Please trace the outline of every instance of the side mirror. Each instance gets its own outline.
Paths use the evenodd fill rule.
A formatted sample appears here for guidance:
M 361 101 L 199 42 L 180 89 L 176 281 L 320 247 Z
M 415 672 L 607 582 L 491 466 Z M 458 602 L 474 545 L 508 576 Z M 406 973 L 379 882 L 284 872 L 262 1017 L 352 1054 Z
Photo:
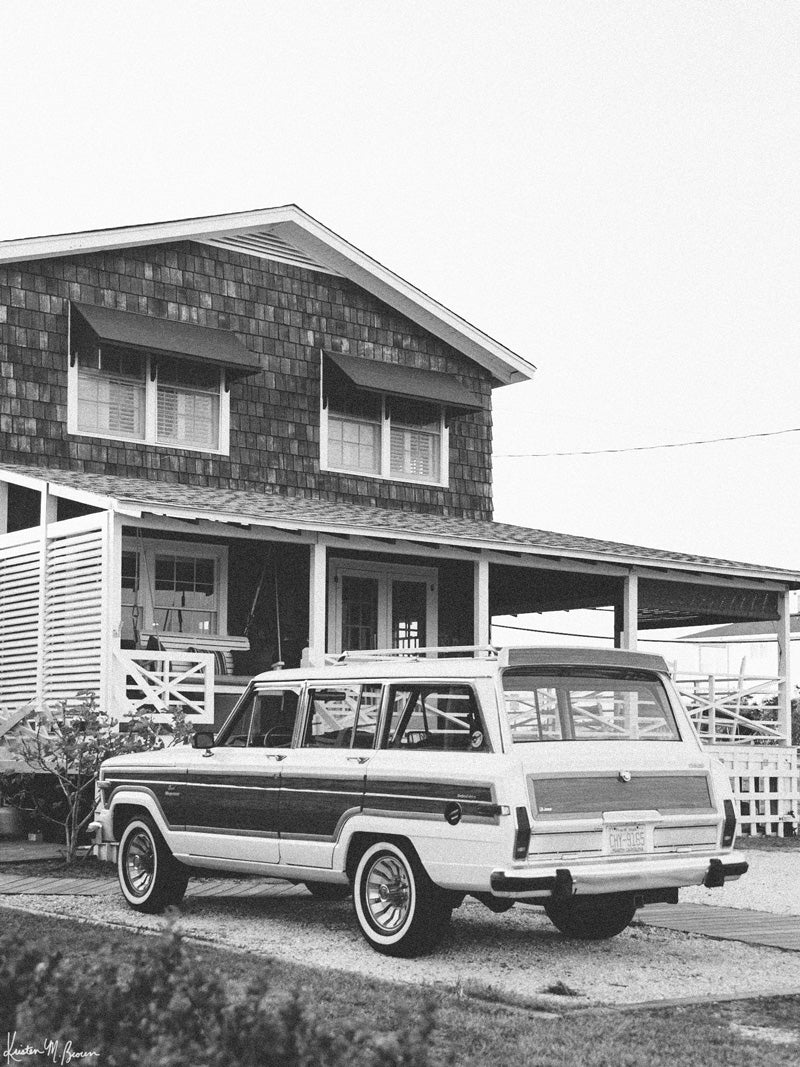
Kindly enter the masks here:
M 192 747 L 196 749 L 209 749 L 213 747 L 215 742 L 215 736 L 212 730 L 196 730 L 192 737 Z

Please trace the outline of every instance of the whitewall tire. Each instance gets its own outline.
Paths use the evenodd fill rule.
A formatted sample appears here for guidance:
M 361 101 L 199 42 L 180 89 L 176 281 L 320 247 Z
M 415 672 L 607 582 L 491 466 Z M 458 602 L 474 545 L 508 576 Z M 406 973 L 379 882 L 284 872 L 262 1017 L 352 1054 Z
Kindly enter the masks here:
M 431 882 L 414 851 L 408 844 L 380 840 L 366 849 L 357 867 L 353 887 L 353 896 L 356 915 L 363 936 L 376 951 L 392 956 L 413 957 L 429 952 L 441 939 L 451 917 L 452 905 L 445 893 Z
M 134 909 L 148 913 L 161 913 L 167 905 L 181 903 L 190 877 L 188 870 L 173 857 L 156 825 L 148 815 L 135 816 L 126 826 L 119 842 L 117 865 L 120 888 L 128 904 Z

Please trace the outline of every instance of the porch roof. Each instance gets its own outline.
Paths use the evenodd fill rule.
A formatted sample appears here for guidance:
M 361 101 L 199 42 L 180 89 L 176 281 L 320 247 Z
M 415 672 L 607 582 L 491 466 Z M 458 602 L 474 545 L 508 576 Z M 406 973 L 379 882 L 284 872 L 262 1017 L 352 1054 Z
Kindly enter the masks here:
M 800 572 L 789 570 L 517 526 L 493 521 L 467 519 L 289 496 L 276 493 L 189 486 L 185 484 L 21 465 L 0 467 L 0 478 L 25 484 L 48 482 L 54 494 L 136 517 L 147 513 L 186 519 L 199 519 L 223 523 L 261 525 L 280 529 L 361 536 L 374 540 L 427 543 L 555 559 L 602 563 L 664 571 L 712 575 L 776 583 L 787 588 L 800 588 Z

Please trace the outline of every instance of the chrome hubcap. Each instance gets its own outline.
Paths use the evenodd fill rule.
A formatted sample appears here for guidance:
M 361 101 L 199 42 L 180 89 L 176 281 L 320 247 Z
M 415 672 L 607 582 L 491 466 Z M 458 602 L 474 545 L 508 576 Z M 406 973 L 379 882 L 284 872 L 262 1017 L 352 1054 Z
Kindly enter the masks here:
M 124 864 L 126 880 L 131 891 L 134 895 L 143 896 L 148 892 L 152 884 L 155 870 L 155 856 L 151 838 L 143 831 L 136 831 L 127 843 Z
M 365 903 L 371 920 L 376 927 L 387 933 L 391 933 L 399 929 L 406 922 L 411 906 L 411 884 L 407 869 L 401 861 L 392 856 L 381 856 L 369 870 L 366 881 Z

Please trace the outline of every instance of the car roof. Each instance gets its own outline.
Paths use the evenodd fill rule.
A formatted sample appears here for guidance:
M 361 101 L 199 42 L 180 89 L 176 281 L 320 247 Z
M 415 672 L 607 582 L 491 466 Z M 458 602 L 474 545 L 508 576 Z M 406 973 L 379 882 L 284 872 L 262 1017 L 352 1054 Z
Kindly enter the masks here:
M 295 684 L 334 681 L 399 679 L 474 678 L 495 676 L 499 669 L 507 667 L 605 667 L 648 670 L 668 674 L 667 662 L 660 656 L 615 649 L 560 647 L 511 647 L 490 655 L 431 658 L 424 655 L 415 655 L 366 653 L 363 657 L 356 653 L 345 654 L 346 658 L 326 666 L 264 672 L 255 677 L 254 682 L 260 684 Z

